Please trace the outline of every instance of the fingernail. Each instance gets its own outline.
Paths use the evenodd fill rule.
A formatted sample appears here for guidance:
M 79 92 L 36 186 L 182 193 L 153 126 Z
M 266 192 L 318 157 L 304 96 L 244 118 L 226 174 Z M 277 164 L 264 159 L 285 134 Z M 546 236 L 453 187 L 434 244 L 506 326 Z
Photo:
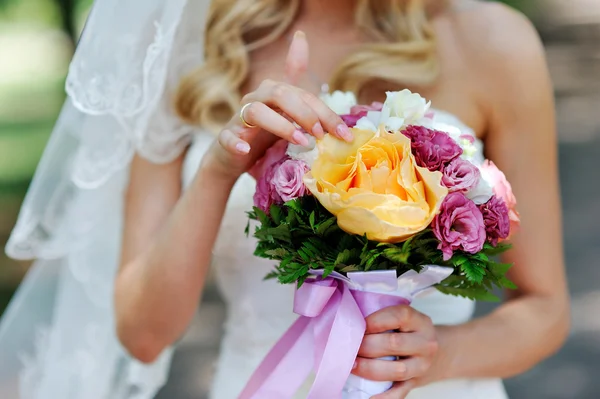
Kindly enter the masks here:
M 317 122 L 312 128 L 311 130 L 313 134 L 319 138 L 323 138 L 324 134 L 324 131 L 322 125 L 319 123 L 321 122 Z
M 302 146 L 308 146 L 309 142 L 305 135 L 301 131 L 297 130 L 295 130 L 292 136 L 292 139 L 294 143 Z
M 240 142 L 235 145 L 237 151 L 244 154 L 248 154 L 250 151 L 250 147 L 248 143 L 244 142 Z
M 352 370 L 356 369 L 358 367 L 358 363 L 355 359 L 352 369 Z
M 346 141 L 349 142 L 353 141 L 354 138 L 349 128 L 345 124 L 341 124 L 336 127 L 336 131 L 338 135 Z

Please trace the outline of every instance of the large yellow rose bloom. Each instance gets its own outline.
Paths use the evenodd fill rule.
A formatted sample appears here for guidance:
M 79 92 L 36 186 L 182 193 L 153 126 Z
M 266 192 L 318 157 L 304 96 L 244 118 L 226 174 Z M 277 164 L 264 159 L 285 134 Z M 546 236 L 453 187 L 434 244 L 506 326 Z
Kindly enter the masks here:
M 442 173 L 417 166 L 411 151 L 411 141 L 400 132 L 388 133 L 383 128 L 377 131 L 352 129 L 355 138 L 352 143 L 346 143 L 328 135 L 318 143 L 319 156 L 304 179 L 306 186 L 325 208 L 337 217 L 340 228 L 351 234 L 366 235 L 370 240 L 393 243 L 401 242 L 423 230 L 431 223 L 448 191 L 441 183 Z

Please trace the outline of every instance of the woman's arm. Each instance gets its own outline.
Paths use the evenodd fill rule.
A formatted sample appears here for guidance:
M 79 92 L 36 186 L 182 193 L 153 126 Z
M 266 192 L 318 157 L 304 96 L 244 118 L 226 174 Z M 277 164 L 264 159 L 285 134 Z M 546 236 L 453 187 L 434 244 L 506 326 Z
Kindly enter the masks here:
M 231 189 L 235 181 L 232 177 L 219 174 L 207 167 L 201 167 L 192 183 L 180 200 L 181 182 L 182 157 L 167 165 L 156 165 L 137 157 L 133 161 L 129 186 L 126 198 L 125 221 L 121 267 L 116 281 L 115 294 L 118 336 L 130 353 L 142 361 L 149 362 L 154 360 L 164 348 L 179 338 L 187 327 L 197 309 L 210 261 L 212 250 Z
M 154 165 L 138 157 L 133 162 L 126 204 L 125 227 L 121 266 L 116 282 L 115 297 L 118 337 L 132 355 L 145 362 L 153 362 L 163 349 L 179 338 L 188 326 L 198 305 L 205 280 L 213 248 L 231 189 L 238 177 L 252 166 L 278 138 L 298 144 L 308 141 L 292 121 L 319 138 L 326 130 L 351 142 L 351 133 L 339 116 L 317 97 L 292 85 L 305 70 L 308 62 L 308 45 L 303 33 L 294 36 L 285 65 L 287 83 L 266 80 L 254 91 L 244 96 L 243 120 L 249 125 L 243 126 L 240 116 L 236 114 L 220 133 L 218 143 L 214 143 L 205 156 L 192 184 L 181 197 L 181 170 L 183 157 L 168 165 Z M 289 120 L 273 109 L 282 110 Z
M 563 257 L 556 132 L 553 93 L 542 46 L 533 28 L 522 16 L 503 8 L 495 7 L 484 16 L 490 19 L 489 23 L 503 29 L 492 29 L 487 36 L 487 48 L 482 48 L 479 58 L 485 90 L 484 96 L 491 122 L 486 139 L 487 154 L 506 174 L 513 187 L 521 216 L 521 228 L 512 241 L 515 247 L 507 253 L 505 260 L 516 264 L 508 275 L 519 288 L 509 293 L 507 302 L 490 315 L 457 327 L 439 327 L 438 332 L 441 359 L 438 378 L 473 377 L 509 377 L 524 372 L 557 350 L 567 337 L 569 322 L 569 302 Z
M 505 261 L 515 263 L 508 275 L 519 289 L 507 293 L 507 301 L 491 314 L 458 326 L 434 326 L 428 317 L 407 306 L 385 309 L 367 318 L 367 335 L 361 348 L 358 359 L 354 373 L 370 379 L 402 381 L 391 390 L 375 397 L 379 399 L 402 399 L 414 387 L 446 379 L 463 378 L 510 377 L 525 371 L 556 351 L 567 337 L 569 325 L 569 302 L 563 258 L 555 122 L 553 94 L 542 45 L 530 23 L 520 15 L 500 5 L 480 5 L 481 11 L 466 17 L 463 32 L 471 50 L 462 54 L 474 81 L 478 83 L 480 103 L 490 121 L 486 138 L 487 155 L 505 172 L 514 189 L 521 218 L 521 228 L 512 241 L 514 248 L 506 253 Z M 404 361 L 386 362 L 372 359 L 389 354 L 408 356 Z M 409 333 L 391 334 L 376 334 L 394 329 Z

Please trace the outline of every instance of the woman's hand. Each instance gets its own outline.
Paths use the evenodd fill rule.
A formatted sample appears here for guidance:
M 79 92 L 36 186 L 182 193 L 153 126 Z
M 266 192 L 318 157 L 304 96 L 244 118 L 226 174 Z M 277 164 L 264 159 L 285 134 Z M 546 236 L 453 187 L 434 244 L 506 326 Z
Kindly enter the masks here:
M 430 318 L 409 306 L 403 305 L 384 309 L 373 314 L 366 318 L 367 326 L 366 334 L 360 347 L 357 360 L 352 373 L 358 376 L 374 381 L 395 381 L 393 388 L 385 393 L 375 396 L 376 399 L 403 399 L 411 390 L 420 385 L 427 375 L 435 361 L 438 350 L 438 342 L 436 336 L 436 330 Z M 377 359 L 389 356 L 399 357 L 397 361 L 381 360 Z
M 328 132 L 344 140 L 351 141 L 352 137 L 350 130 L 338 115 L 334 112 L 317 96 L 294 85 L 306 70 L 308 62 L 308 44 L 303 33 L 297 33 L 292 41 L 286 62 L 286 82 L 264 80 L 255 91 L 249 93 L 241 99 L 240 112 L 235 114 L 219 135 L 218 145 L 211 151 L 216 167 L 226 175 L 235 178 L 249 169 L 276 140 L 283 139 L 293 144 L 308 145 L 308 140 L 298 126 L 310 134 L 320 139 Z

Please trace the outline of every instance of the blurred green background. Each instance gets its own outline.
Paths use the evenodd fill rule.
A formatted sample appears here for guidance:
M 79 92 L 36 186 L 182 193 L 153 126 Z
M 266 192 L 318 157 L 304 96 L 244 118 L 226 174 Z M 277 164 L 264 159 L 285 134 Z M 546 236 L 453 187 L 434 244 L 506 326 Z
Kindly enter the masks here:
M 91 4 L 92 0 L 0 0 L 0 245 L 3 246 L 14 223 L 19 207 L 65 96 L 63 88 L 67 67 L 73 52 L 74 44 Z M 3 251 L 0 257 L 0 315 L 28 265 L 8 260 Z
M 573 331 L 565 347 L 559 354 L 527 373 L 506 382 L 511 399 L 596 399 L 600 397 L 600 381 L 596 376 L 600 363 L 600 323 L 596 320 L 600 307 L 600 268 L 596 267 L 600 254 L 600 186 L 596 171 L 600 152 L 600 11 L 600 0 L 504 0 L 510 5 L 526 13 L 535 23 L 545 44 L 556 93 L 566 254 L 570 288 L 573 296 Z M 64 99 L 64 80 L 76 40 L 93 0 L 0 0 L 0 247 L 4 246 L 16 218 L 19 207 Z M 179 344 L 168 386 L 159 394 L 159 399 L 206 399 L 222 331 L 221 327 L 225 310 L 222 301 L 214 287 L 209 287 L 194 324 Z M 29 264 L 9 260 L 1 251 L 0 256 L 0 315 L 26 271 Z M 489 307 L 485 305 L 478 307 L 478 313 L 489 311 Z

